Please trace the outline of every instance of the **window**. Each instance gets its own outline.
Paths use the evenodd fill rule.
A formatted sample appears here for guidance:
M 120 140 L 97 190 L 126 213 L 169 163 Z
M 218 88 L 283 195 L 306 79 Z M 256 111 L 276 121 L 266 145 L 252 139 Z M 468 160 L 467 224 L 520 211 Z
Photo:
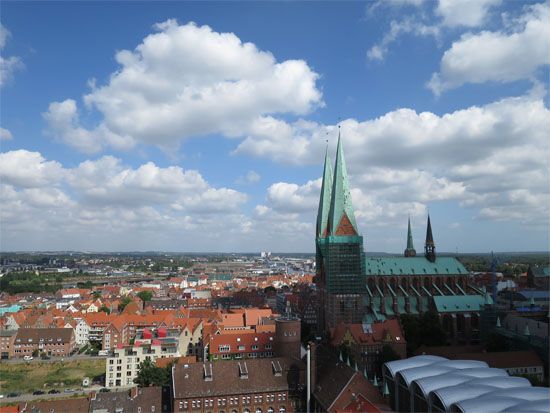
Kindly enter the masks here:
M 286 411 L 285 407 L 283 406 L 282 405 L 279 409 L 279 413 L 285 413 Z
M 220 345 L 219 348 L 219 352 L 229 352 L 230 350 L 230 345 Z
M 238 348 L 239 351 L 243 351 L 245 350 L 245 346 L 243 345 L 239 345 Z
M 258 345 L 252 345 L 251 348 L 253 350 L 258 350 Z

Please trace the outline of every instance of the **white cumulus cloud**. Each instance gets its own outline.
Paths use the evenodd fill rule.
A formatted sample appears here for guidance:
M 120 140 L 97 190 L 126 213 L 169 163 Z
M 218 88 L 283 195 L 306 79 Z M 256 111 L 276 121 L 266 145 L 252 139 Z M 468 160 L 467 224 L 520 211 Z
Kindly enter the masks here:
M 8 57 L 0 56 L 0 88 L 2 87 L 13 78 L 13 74 L 18 70 L 22 69 L 24 65 L 20 57 L 16 56 L 12 56 Z M 0 52 L 2 52 L 6 44 L 9 37 L 11 37 L 11 34 L 7 28 L 0 23 Z
M 102 116 L 100 123 L 93 128 L 86 128 L 78 122 L 76 103 L 70 100 L 52 104 L 46 116 L 53 133 L 83 152 L 94 152 L 107 145 L 123 148 L 135 142 L 173 148 L 182 140 L 190 137 L 219 133 L 229 137 L 241 136 L 262 116 L 274 114 L 288 114 L 303 115 L 323 104 L 321 92 L 315 84 L 319 76 L 302 60 L 289 60 L 278 62 L 271 53 L 259 50 L 254 44 L 241 41 L 234 33 L 219 33 L 206 26 L 198 26 L 193 23 L 181 25 L 174 20 L 168 20 L 155 26 L 157 32 L 149 35 L 133 50 L 121 50 L 116 55 L 116 61 L 120 66 L 105 85 L 99 86 L 92 85 L 92 90 L 84 98 L 87 107 L 97 109 Z
M 510 82 L 523 79 L 535 80 L 537 68 L 550 65 L 550 3 L 543 3 L 525 7 L 525 12 L 512 26 L 509 31 L 483 31 L 479 33 L 466 33 L 447 50 L 442 57 L 440 71 L 433 74 L 427 86 L 437 95 L 449 89 L 455 88 L 467 83 L 504 82 Z

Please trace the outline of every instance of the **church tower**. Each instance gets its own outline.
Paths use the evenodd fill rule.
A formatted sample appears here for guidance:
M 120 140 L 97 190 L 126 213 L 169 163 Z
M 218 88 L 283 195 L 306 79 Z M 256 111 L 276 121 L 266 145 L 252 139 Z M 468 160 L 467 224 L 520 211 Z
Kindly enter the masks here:
M 410 219 L 410 217 L 409 216 L 408 223 L 407 246 L 404 252 L 404 256 L 407 257 L 415 257 L 416 255 L 416 251 L 414 248 L 412 234 Z
M 431 224 L 430 220 L 430 216 L 428 214 L 427 227 L 425 246 L 425 257 L 431 262 L 435 262 L 436 258 L 435 246 L 433 238 Z
M 316 254 L 316 282 L 319 293 L 319 306 L 318 327 L 319 333 L 326 333 L 340 322 L 351 323 L 361 323 L 364 313 L 364 296 L 366 292 L 364 270 L 363 238 L 359 235 L 352 203 L 342 142 L 339 136 L 333 177 L 330 176 L 330 166 L 327 155 L 325 159 L 325 165 L 317 219 Z

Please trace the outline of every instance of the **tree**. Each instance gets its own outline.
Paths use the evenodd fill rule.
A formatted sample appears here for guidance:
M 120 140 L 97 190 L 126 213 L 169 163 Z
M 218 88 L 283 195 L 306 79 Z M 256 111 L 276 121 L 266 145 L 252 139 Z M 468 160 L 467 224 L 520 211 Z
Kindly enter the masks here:
M 441 346 L 446 344 L 446 334 L 441 325 L 438 316 L 433 313 L 425 313 L 418 316 L 405 314 L 400 317 L 406 341 L 407 341 L 407 351 L 410 357 L 416 349 L 422 345 L 431 346 Z
M 264 288 L 264 293 L 267 295 L 271 295 L 276 293 L 276 288 L 273 286 L 271 285 Z
M 94 291 L 92 294 L 94 299 L 97 300 L 97 299 L 101 298 L 101 292 L 99 291 Z
M 493 332 L 488 335 L 486 344 L 486 348 L 487 352 L 496 352 L 507 351 L 506 340 L 502 335 Z
M 151 301 L 153 294 L 152 292 L 148 290 L 143 290 L 145 291 L 141 291 L 136 295 L 144 302 Z
M 172 363 L 165 368 L 157 367 L 149 358 L 140 363 L 139 368 L 138 376 L 134 379 L 134 383 L 141 387 L 158 386 L 166 386 L 170 384 Z
M 118 311 L 121 312 L 125 309 L 124 308 L 133 300 L 128 296 L 122 298 L 118 306 Z
M 99 311 L 102 312 L 100 311 L 107 313 L 105 314 L 110 314 L 110 309 L 104 304 L 99 308 L 98 312 Z

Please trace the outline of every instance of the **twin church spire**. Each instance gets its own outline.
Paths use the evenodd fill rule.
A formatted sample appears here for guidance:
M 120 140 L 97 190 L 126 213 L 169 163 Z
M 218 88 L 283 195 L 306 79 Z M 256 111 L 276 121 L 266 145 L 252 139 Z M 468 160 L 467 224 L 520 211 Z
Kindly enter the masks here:
M 337 235 L 342 236 L 359 234 L 355 218 L 351 195 L 342 143 L 340 135 L 339 135 L 337 148 L 335 165 L 333 174 L 328 155 L 328 149 L 325 157 L 325 161 L 319 206 L 317 220 L 317 237 L 322 238 L 332 235 Z
M 328 236 L 347 236 L 359 234 L 355 218 L 347 172 L 341 137 L 339 134 L 338 140 L 335 165 L 333 173 L 327 147 L 325 155 L 322 183 L 317 217 L 316 234 L 316 238 L 324 238 Z M 434 262 L 436 258 L 435 249 L 430 219 L 428 214 L 426 239 L 425 244 L 425 256 L 429 261 Z M 416 250 L 414 249 L 410 218 L 408 219 L 407 246 L 404 253 L 405 257 L 416 257 Z

